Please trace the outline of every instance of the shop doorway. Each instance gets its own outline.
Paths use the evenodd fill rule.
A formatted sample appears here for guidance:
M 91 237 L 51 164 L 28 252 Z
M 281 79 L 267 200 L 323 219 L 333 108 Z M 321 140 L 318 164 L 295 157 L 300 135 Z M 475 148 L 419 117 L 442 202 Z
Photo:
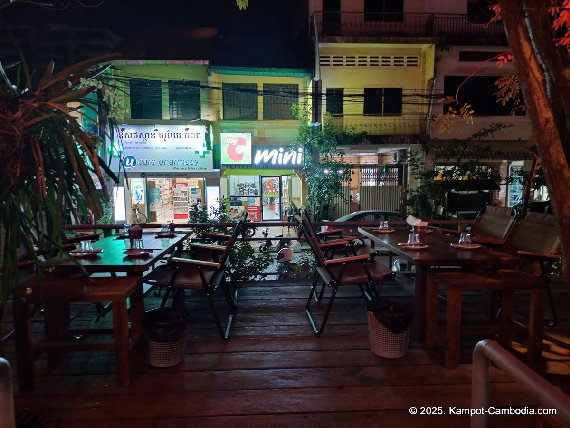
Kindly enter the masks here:
M 281 192 L 281 176 L 262 176 L 261 179 L 262 201 L 262 221 L 281 220 L 281 202 L 280 198 Z
M 157 178 L 149 177 L 147 180 L 147 186 L 149 221 L 153 223 L 184 223 L 188 222 L 190 210 L 194 204 L 202 205 L 205 201 L 205 186 L 204 179 L 200 178 Z

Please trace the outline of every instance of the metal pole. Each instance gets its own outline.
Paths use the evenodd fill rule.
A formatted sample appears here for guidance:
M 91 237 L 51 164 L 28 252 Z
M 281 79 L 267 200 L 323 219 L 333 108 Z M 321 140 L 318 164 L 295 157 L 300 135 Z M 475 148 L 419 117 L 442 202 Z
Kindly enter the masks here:
M 472 388 L 471 409 L 488 408 L 489 392 L 489 361 L 508 374 L 536 397 L 539 402 L 547 408 L 557 410 L 556 418 L 570 426 L 570 399 L 558 388 L 548 382 L 527 366 L 517 359 L 496 342 L 491 340 L 482 340 L 476 344 L 473 355 L 472 378 Z M 471 428 L 487 428 L 487 415 L 475 414 L 471 419 Z
M 0 357 L 0 428 L 15 428 L 16 426 L 15 420 L 13 390 L 11 366 L 8 361 Z

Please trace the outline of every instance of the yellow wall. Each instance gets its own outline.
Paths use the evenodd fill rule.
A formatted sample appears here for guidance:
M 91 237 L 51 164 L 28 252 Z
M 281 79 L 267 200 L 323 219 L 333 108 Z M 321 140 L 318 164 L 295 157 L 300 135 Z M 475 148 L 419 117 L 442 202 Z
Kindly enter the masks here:
M 357 131 L 364 131 L 373 135 L 405 135 L 425 133 L 425 119 L 429 111 L 431 80 L 434 76 L 434 61 L 435 47 L 431 44 L 394 44 L 350 43 L 320 43 L 320 57 L 335 58 L 342 61 L 343 65 L 324 65 L 321 59 L 321 72 L 324 95 L 327 88 L 344 88 L 343 118 L 344 126 L 355 126 Z M 403 94 L 402 114 L 398 116 L 363 116 L 363 100 L 362 96 L 364 88 L 402 88 Z M 389 62 L 386 66 L 359 65 L 351 66 L 347 65 L 347 57 L 361 58 L 368 62 L 371 57 L 387 58 Z M 394 57 L 405 57 L 404 67 L 395 65 Z M 417 66 L 411 66 L 406 58 L 417 58 Z M 322 111 L 326 111 L 326 98 Z
M 168 89 L 167 81 L 173 80 L 200 81 L 201 85 L 207 85 L 208 81 L 208 64 L 174 64 L 168 61 L 136 61 L 136 64 L 118 64 L 113 66 L 112 75 L 117 79 L 115 83 L 119 87 L 124 89 L 126 94 L 129 94 L 129 80 L 135 78 L 154 80 L 160 79 L 163 83 L 162 90 L 162 120 L 170 120 Z M 204 120 L 212 120 L 213 111 L 209 98 L 208 90 L 202 89 L 200 102 L 201 106 L 201 118 Z M 130 112 L 130 97 L 126 96 L 126 103 Z M 139 119 L 142 121 L 152 122 L 152 119 Z M 130 118 L 130 114 L 126 118 Z
M 263 99 L 261 95 L 264 83 L 279 84 L 297 84 L 299 91 L 298 105 L 305 102 L 307 90 L 310 81 L 309 77 L 274 76 L 266 75 L 231 74 L 220 73 L 210 70 L 210 86 L 222 88 L 223 83 L 256 83 L 260 95 L 258 99 L 258 120 L 223 120 L 222 90 L 211 91 L 212 103 L 217 108 L 216 117 L 218 118 L 219 132 L 243 132 L 252 134 L 254 143 L 271 144 L 288 144 L 298 135 L 298 121 L 293 118 L 286 120 L 263 120 Z

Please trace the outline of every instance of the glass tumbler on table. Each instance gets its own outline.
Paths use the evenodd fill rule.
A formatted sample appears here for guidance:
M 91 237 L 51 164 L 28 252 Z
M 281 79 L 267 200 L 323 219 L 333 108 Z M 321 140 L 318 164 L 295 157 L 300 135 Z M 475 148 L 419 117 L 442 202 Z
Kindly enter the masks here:
M 93 250 L 92 242 L 88 240 L 82 240 L 84 241 L 80 241 L 80 250 L 84 251 L 88 251 Z

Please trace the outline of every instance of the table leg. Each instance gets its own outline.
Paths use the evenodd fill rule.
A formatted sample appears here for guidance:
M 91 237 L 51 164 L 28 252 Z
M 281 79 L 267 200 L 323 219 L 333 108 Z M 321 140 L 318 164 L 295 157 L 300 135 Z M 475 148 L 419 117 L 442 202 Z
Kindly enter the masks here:
M 30 306 L 26 300 L 19 297 L 17 292 L 13 300 L 14 321 L 17 367 L 18 381 L 20 390 L 30 390 L 34 389 L 34 360 L 32 346 L 32 342 L 31 321 L 29 315 Z
M 426 294 L 427 268 L 426 266 L 416 265 L 415 288 L 415 304 L 418 330 L 417 335 L 418 340 L 421 344 L 425 341 L 426 335 Z
M 531 368 L 536 368 L 542 356 L 544 317 L 544 310 L 546 295 L 546 290 L 542 288 L 536 288 L 532 290 L 530 304 L 530 314 L 528 330 L 527 359 L 527 363 Z

